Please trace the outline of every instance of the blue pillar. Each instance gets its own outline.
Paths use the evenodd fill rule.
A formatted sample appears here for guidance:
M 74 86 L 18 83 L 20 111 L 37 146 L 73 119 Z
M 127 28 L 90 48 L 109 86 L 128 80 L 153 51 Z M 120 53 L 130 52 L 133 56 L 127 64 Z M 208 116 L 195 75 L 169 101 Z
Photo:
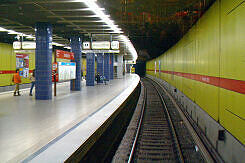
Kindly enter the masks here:
M 35 96 L 37 100 L 48 100 L 52 99 L 52 25 L 48 23 L 37 23 L 36 26 L 36 42 L 35 67 L 36 71 L 35 69 L 36 74 L 35 75 L 36 79 L 35 92 Z
M 104 75 L 104 57 L 102 53 L 98 53 L 97 56 L 97 73 L 101 74 L 99 75 L 102 76 Z M 99 83 L 103 83 L 102 79 Z
M 87 69 L 86 76 L 86 86 L 94 86 L 95 76 L 95 54 L 93 53 L 89 53 L 91 54 L 86 54 Z
M 104 54 L 104 75 L 107 80 L 111 79 L 110 78 L 110 63 L 109 65 L 110 59 L 110 54 Z
M 110 54 L 110 80 L 113 80 L 114 78 L 114 58 L 113 54 Z
M 74 54 L 74 58 L 76 63 L 76 78 L 75 80 L 71 80 L 70 87 L 71 90 L 76 91 L 80 91 L 81 89 L 81 50 L 82 52 L 81 43 L 81 38 L 78 36 L 74 36 L 72 37 L 71 38 L 71 50 Z

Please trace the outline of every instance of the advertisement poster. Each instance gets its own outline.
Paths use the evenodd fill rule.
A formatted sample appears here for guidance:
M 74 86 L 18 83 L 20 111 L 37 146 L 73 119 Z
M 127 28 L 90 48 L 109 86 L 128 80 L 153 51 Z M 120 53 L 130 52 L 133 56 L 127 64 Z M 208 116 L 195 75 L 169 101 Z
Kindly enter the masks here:
M 20 69 L 19 70 L 20 77 L 21 76 L 25 78 L 28 78 L 29 76 L 29 56 L 26 54 L 18 54 L 17 52 L 16 57 L 16 69 Z
M 68 63 L 64 62 L 58 62 L 58 75 L 59 81 L 64 81 L 69 80 L 76 79 L 76 63 L 72 62 Z

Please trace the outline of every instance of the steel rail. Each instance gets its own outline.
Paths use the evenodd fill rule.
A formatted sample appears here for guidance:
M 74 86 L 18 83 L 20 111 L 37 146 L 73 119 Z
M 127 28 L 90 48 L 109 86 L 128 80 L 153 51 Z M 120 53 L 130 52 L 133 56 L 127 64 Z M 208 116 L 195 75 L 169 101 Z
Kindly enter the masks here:
M 210 163 L 219 162 L 224 162 L 220 157 L 218 154 L 213 154 L 217 152 L 213 150 L 210 150 L 209 147 L 206 147 L 206 142 L 208 146 L 208 144 L 207 140 L 204 140 L 204 143 L 202 139 L 203 139 L 201 135 L 199 135 L 199 132 L 197 132 L 195 127 L 192 125 L 195 125 L 191 123 L 194 123 L 190 121 L 191 119 L 180 107 L 176 102 L 170 93 L 157 81 L 150 79 L 151 80 L 157 84 L 166 94 L 170 99 L 174 105 L 177 109 L 185 124 L 190 133 L 198 147 L 199 148 L 202 155 L 206 161 L 206 162 Z M 214 155 L 216 156 L 213 156 Z
M 173 138 L 175 142 L 178 152 L 179 161 L 182 163 L 184 163 L 184 161 L 182 153 L 177 136 L 174 128 L 173 123 L 170 116 L 168 111 L 167 108 L 165 101 L 163 99 L 162 95 L 160 93 L 152 83 L 153 82 L 150 82 L 153 86 L 157 92 L 161 100 L 161 102 L 165 108 L 168 122 L 169 122 L 170 127 L 172 132 Z M 134 150 L 135 152 L 136 145 L 140 131 L 142 124 L 144 114 L 145 110 L 146 96 L 146 88 L 144 87 L 145 94 L 144 101 L 142 107 L 140 118 L 138 125 L 137 131 L 134 140 L 133 145 L 131 149 L 130 155 L 128 161 L 128 163 L 131 163 L 134 155 Z M 141 84 L 143 85 L 142 81 Z
M 178 153 L 179 161 L 182 163 L 184 163 L 184 160 L 182 152 L 179 141 L 177 136 L 176 131 L 173 124 L 171 117 L 169 113 L 168 108 L 164 99 L 161 93 L 160 92 L 152 82 L 150 82 L 153 86 L 157 92 L 165 109 L 168 121 L 172 132 L 173 138 L 175 142 Z
M 138 126 L 135 138 L 134 139 L 133 146 L 132 146 L 128 160 L 128 163 L 132 163 L 130 162 L 132 161 L 135 149 L 137 140 L 138 140 L 139 133 L 142 125 L 142 122 L 145 110 L 146 96 L 146 89 L 143 84 L 144 83 L 140 81 L 143 86 L 144 90 L 144 98 L 141 112 L 140 119 L 138 123 Z

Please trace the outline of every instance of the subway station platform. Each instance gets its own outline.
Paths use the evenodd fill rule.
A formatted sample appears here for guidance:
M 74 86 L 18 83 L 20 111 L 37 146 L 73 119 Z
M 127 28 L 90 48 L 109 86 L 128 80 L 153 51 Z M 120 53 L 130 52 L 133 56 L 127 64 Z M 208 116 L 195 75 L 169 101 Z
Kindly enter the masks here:
M 1 162 L 63 162 L 96 131 L 127 98 L 136 87 L 140 80 L 138 76 L 133 74 L 128 74 L 122 79 L 115 79 L 109 82 L 107 85 L 103 84 L 96 85 L 93 87 L 86 87 L 84 80 L 82 86 L 82 91 L 74 92 L 70 92 L 70 83 L 68 82 L 58 84 L 57 97 L 53 97 L 53 99 L 49 101 L 43 101 L 35 100 L 34 96 L 29 96 L 29 89 L 22 90 L 22 96 L 13 96 L 12 92 L 0 93 L 0 154 Z

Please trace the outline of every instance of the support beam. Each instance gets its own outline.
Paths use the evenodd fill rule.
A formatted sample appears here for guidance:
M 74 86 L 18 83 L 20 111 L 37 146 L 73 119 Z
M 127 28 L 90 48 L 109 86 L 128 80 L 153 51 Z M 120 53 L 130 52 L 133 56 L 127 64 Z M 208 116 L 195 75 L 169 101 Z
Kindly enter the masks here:
M 103 53 L 98 53 L 97 56 L 97 74 L 98 72 L 100 76 L 104 76 L 104 58 Z M 104 82 L 102 81 L 98 82 L 100 83 Z
M 82 56 L 81 51 L 82 51 L 81 44 L 81 38 L 78 36 L 73 36 L 71 39 L 71 50 L 74 54 L 74 56 L 76 64 L 76 79 L 71 81 L 71 90 L 74 91 L 80 91 L 81 89 L 81 54 Z
M 36 64 L 35 62 L 36 74 L 36 90 L 35 88 L 36 95 L 36 99 L 39 100 L 48 100 L 52 99 L 52 28 L 51 24 L 47 23 L 37 23 L 36 26 L 36 60 L 35 58 Z
M 94 86 L 95 76 L 95 54 L 93 53 L 88 53 L 90 54 L 86 54 L 87 67 L 86 78 L 86 86 Z

